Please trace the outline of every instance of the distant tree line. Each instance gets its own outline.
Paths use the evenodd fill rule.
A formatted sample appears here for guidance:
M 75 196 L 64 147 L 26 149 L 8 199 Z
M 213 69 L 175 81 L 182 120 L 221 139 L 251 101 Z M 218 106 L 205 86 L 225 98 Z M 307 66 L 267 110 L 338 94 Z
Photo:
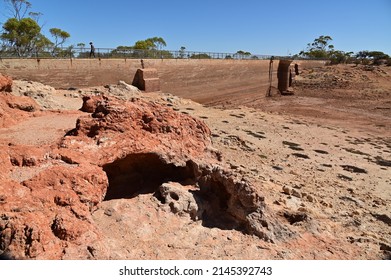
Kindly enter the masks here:
M 391 67 L 391 57 L 387 54 L 380 51 L 370 51 L 366 50 L 357 52 L 356 54 L 352 52 L 346 52 L 338 50 L 335 50 L 334 45 L 330 44 L 333 39 L 329 36 L 322 35 L 315 39 L 312 43 L 308 43 L 306 49 L 302 51 L 297 55 L 294 56 L 298 58 L 321 59 L 325 59 L 329 60 L 331 64 L 348 63 L 364 64 L 366 65 L 371 63 L 376 65 L 385 64 Z
M 167 45 L 164 39 L 160 37 L 151 37 L 153 38 L 148 38 L 144 40 L 140 40 L 135 42 L 134 46 L 119 46 L 112 51 L 106 55 L 117 56 L 123 56 L 133 58 L 138 58 L 142 54 L 142 57 L 159 58 L 173 58 L 171 52 L 162 49 Z

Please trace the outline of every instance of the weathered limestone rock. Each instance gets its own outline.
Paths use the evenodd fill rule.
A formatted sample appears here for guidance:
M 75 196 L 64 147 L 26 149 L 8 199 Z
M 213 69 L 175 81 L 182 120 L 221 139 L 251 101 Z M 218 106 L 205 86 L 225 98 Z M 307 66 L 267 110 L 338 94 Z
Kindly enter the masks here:
M 59 109 L 63 107 L 54 100 L 52 95 L 56 92 L 56 89 L 50 86 L 38 82 L 15 80 L 12 86 L 12 94 L 16 96 L 22 96 L 29 97 L 38 104 L 41 108 L 46 109 L 51 109 L 55 108 Z
M 165 204 L 169 205 L 172 212 L 179 215 L 190 215 L 191 219 L 195 220 L 199 220 L 201 218 L 200 214 L 199 207 L 195 199 L 193 194 L 189 190 L 189 189 L 185 187 L 178 183 L 169 182 L 162 184 L 159 188 L 160 194 L 163 199 Z

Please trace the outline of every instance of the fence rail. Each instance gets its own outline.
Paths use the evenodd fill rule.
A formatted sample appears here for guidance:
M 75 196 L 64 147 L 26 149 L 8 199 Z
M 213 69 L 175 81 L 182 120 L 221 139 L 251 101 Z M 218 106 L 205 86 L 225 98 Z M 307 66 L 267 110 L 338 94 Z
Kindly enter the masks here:
M 118 58 L 141 59 L 219 59 L 228 59 L 251 60 L 268 60 L 272 58 L 279 59 L 294 59 L 291 57 L 281 57 L 269 55 L 247 55 L 235 53 L 202 52 L 192 51 L 151 50 L 127 49 L 116 48 L 118 49 L 108 48 L 96 48 L 94 53 L 96 58 Z M 89 48 L 74 48 L 69 47 L 67 48 L 57 48 L 36 50 L 20 52 L 11 51 L 6 49 L 0 50 L 0 58 L 81 58 L 87 58 L 94 57 Z

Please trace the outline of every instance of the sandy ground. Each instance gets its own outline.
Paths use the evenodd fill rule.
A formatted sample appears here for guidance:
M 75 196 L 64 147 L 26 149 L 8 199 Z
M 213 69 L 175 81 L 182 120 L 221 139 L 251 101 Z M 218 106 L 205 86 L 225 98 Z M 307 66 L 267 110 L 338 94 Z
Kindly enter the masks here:
M 223 160 L 234 171 L 253 181 L 264 193 L 267 204 L 281 223 L 291 228 L 296 234 L 274 244 L 265 242 L 257 238 L 237 231 L 206 227 L 185 217 L 176 216 L 164 210 L 157 200 L 151 195 L 140 195 L 136 198 L 104 201 L 94 215 L 94 221 L 101 229 L 114 259 L 389 259 L 391 255 L 391 149 L 391 67 L 383 67 L 372 69 L 344 65 L 306 71 L 296 78 L 293 96 L 281 96 L 276 94 L 267 99 L 262 92 L 257 96 L 242 95 L 228 100 L 209 100 L 203 105 L 162 93 L 144 93 L 139 97 L 165 104 L 177 111 L 202 119 L 211 128 L 213 146 L 222 153 Z M 0 142 L 32 145 L 55 144 L 64 133 L 74 127 L 77 117 L 84 113 L 75 110 L 81 106 L 81 99 L 67 95 L 67 91 L 58 91 L 52 95 L 55 100 L 62 104 L 62 108 L 49 115 L 42 114 L 11 127 L 0 129 Z M 89 91 L 104 91 L 104 87 L 85 90 L 83 94 Z

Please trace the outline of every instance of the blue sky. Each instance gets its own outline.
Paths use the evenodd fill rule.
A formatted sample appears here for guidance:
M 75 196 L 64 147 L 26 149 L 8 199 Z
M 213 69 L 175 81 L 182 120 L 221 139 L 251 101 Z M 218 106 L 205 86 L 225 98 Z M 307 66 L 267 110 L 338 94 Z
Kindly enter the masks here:
M 61 28 L 71 34 L 68 45 L 93 41 L 97 48 L 114 48 L 120 45 L 133 45 L 137 41 L 152 37 L 162 37 L 167 43 L 166 50 L 178 50 L 182 45 L 189 51 L 227 52 L 234 53 L 239 50 L 248 51 L 254 54 L 279 55 L 295 54 L 305 49 L 306 45 L 321 35 L 330 35 L 333 39 L 332 44 L 339 50 L 356 52 L 362 50 L 379 50 L 391 55 L 391 0 L 323 0 L 319 1 L 299 0 L 294 1 L 280 0 L 263 1 L 259 0 L 224 1 L 190 0 L 150 0 L 146 1 L 120 0 L 104 1 L 94 0 L 30 0 L 33 11 L 42 13 L 39 23 L 43 25 L 43 31 L 49 37 L 48 30 L 53 27 Z M 0 22 L 5 22 L 6 16 L 4 0 L 0 0 Z

